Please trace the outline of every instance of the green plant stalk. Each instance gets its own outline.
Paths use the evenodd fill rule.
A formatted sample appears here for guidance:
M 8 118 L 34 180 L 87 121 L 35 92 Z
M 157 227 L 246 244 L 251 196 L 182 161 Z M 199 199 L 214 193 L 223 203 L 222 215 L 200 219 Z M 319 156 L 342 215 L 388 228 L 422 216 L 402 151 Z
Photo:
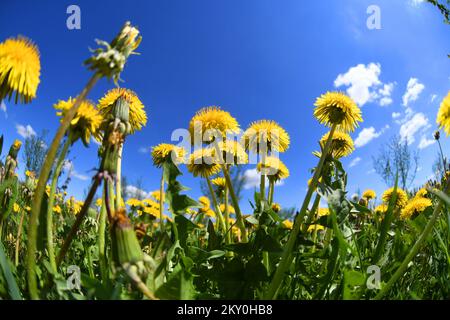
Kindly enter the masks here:
M 440 199 L 439 202 L 435 208 L 431 217 L 422 233 L 401 264 L 394 274 L 385 285 L 381 289 L 374 299 L 379 300 L 389 291 L 396 282 L 405 272 L 411 260 L 416 256 L 425 240 L 433 229 L 435 223 L 440 213 L 444 203 L 442 199 Z M 448 193 L 450 186 L 450 180 L 449 180 L 444 190 L 445 193 Z
M 77 214 L 75 222 L 65 240 L 57 258 L 56 261 L 57 266 L 59 266 L 63 260 L 69 248 L 72 241 L 80 227 L 86 215 L 94 197 L 98 187 L 100 183 L 99 179 L 95 178 L 87 197 L 82 207 L 80 212 Z
M 302 222 L 307 210 L 311 198 L 317 187 L 318 181 L 327 155 L 330 150 L 333 136 L 336 129 L 336 125 L 333 125 L 331 129 L 323 151 L 320 159 L 307 192 L 300 211 L 295 220 L 294 225 L 284 250 L 280 261 L 276 270 L 273 278 L 266 293 L 265 299 L 268 300 L 276 299 L 277 294 L 285 273 L 292 261 L 292 252 L 300 230 Z
M 42 201 L 48 179 L 55 160 L 57 151 L 60 143 L 69 127 L 71 122 L 82 102 L 95 85 L 97 81 L 101 78 L 101 74 L 95 73 L 91 78 L 77 99 L 72 107 L 66 114 L 62 120 L 61 124 L 52 142 L 42 167 L 33 199 L 31 210 L 31 214 L 28 229 L 27 260 L 27 277 L 28 289 L 30 294 L 30 298 L 34 300 L 39 299 L 39 293 L 37 285 L 36 273 L 35 266 L 36 268 L 37 232 Z
M 209 190 L 210 191 L 217 217 L 218 217 L 220 227 L 223 231 L 225 234 L 227 231 L 225 221 L 219 207 L 216 196 L 213 189 L 212 184 L 209 177 L 205 177 Z
M 59 176 L 61 172 L 66 155 L 72 142 L 72 140 L 69 133 L 69 135 L 61 151 L 56 164 L 53 174 L 48 201 L 47 216 L 47 248 L 50 265 L 54 274 L 58 273 L 57 272 L 57 268 L 55 254 L 53 239 L 53 210 L 55 195 L 56 190 Z
M 269 181 L 268 199 L 269 206 L 270 205 L 272 205 L 273 201 L 274 194 L 274 190 L 275 180 L 274 182 L 271 178 Z
M 116 170 L 116 208 L 120 208 L 122 203 L 122 196 L 121 183 L 122 159 L 123 149 L 123 145 L 122 143 L 119 147 L 118 154 Z
M 108 272 L 106 258 L 105 242 L 106 224 L 106 206 L 105 189 L 102 196 L 102 204 L 100 212 L 99 221 L 99 226 L 98 233 L 99 231 L 98 239 L 99 261 L 100 270 L 102 282 L 106 283 L 108 276 Z M 106 188 L 106 182 L 103 187 Z
M 233 205 L 235 209 L 236 215 L 237 224 L 240 229 L 242 237 L 243 242 L 248 242 L 247 230 L 246 230 L 239 204 L 239 202 L 233 188 L 231 179 L 227 168 L 223 163 L 222 168 L 222 170 L 224 174 L 226 181 L 232 200 Z
M 22 208 L 21 212 L 21 216 L 18 228 L 18 230 L 15 248 L 15 266 L 17 267 L 19 263 L 19 256 L 20 242 L 22 234 L 23 225 L 25 214 L 25 212 Z
M 159 210 L 160 218 L 160 228 L 163 233 L 164 231 L 163 215 L 164 207 L 164 189 L 165 183 L 164 176 L 164 172 L 163 172 L 161 177 L 160 184 L 160 206 Z
M 231 232 L 228 232 L 230 227 L 229 205 L 229 191 L 227 186 L 225 184 L 224 192 L 224 196 L 225 216 L 225 224 L 226 240 L 227 244 L 231 244 L 233 242 L 231 234 Z M 229 256 L 233 256 L 233 252 L 229 251 Z
M 260 194 L 261 212 L 265 211 L 264 210 L 265 194 L 266 187 L 265 186 L 266 175 L 262 174 L 260 176 Z

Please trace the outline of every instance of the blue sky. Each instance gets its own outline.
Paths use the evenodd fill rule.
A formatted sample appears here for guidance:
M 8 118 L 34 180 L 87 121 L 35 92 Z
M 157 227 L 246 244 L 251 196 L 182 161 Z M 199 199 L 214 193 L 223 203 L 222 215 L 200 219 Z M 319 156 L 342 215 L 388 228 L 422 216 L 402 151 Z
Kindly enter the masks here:
M 317 142 L 327 130 L 313 118 L 313 104 L 317 96 L 329 90 L 347 91 L 361 105 L 364 121 L 360 128 L 352 135 L 358 147 L 352 155 L 343 161 L 349 173 L 349 193 L 370 187 L 380 192 L 386 187 L 372 169 L 372 158 L 395 133 L 409 138 L 412 146 L 420 151 L 420 169 L 415 184 L 420 185 L 432 174 L 431 165 L 437 153 L 437 145 L 431 142 L 438 107 L 450 86 L 449 28 L 436 8 L 417 0 L 267 1 L 261 0 L 173 1 L 15 1 L 3 0 L 0 6 L 0 41 L 19 34 L 29 37 L 38 45 L 41 53 L 42 75 L 36 99 L 30 105 L 14 105 L 6 101 L 0 112 L 0 132 L 5 135 L 6 145 L 25 134 L 48 129 L 52 138 L 58 125 L 58 119 L 52 107 L 57 100 L 75 96 L 84 86 L 91 73 L 81 64 L 89 55 L 88 47 L 96 47 L 94 38 L 111 40 L 125 21 L 129 20 L 139 27 L 143 37 L 138 56 L 132 56 L 122 76 L 125 81 L 122 85 L 135 91 L 145 105 L 149 118 L 148 126 L 126 140 L 123 171 L 132 184 L 141 177 L 146 191 L 157 190 L 161 172 L 152 166 L 148 148 L 162 142 L 169 142 L 173 130 L 186 127 L 196 111 L 204 106 L 219 105 L 231 113 L 244 129 L 254 120 L 273 119 L 285 128 L 291 136 L 291 148 L 281 156 L 292 174 L 277 190 L 275 200 L 285 207 L 299 206 L 305 193 L 309 172 L 317 160 L 310 153 L 317 149 Z M 88 150 L 79 143 L 70 154 L 76 172 L 70 190 L 80 199 L 89 183 L 86 179 L 97 164 L 95 143 Z M 68 30 L 66 26 L 66 8 L 73 3 L 81 8 L 81 30 Z M 368 6 L 373 4 L 381 9 L 381 30 L 369 30 L 366 25 Z M 88 97 L 96 102 L 114 84 L 103 79 Z M 181 182 L 192 188 L 191 195 L 200 196 L 199 180 L 192 178 L 185 169 Z M 246 198 L 252 199 L 252 187 L 245 192 Z M 443 139 L 444 150 L 449 150 L 449 140 Z

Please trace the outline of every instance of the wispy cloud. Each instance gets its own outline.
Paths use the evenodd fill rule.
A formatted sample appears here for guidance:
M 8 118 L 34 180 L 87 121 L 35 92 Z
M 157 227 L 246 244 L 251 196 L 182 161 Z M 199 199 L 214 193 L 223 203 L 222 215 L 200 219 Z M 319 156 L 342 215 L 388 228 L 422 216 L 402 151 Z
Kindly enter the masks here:
M 244 173 L 245 182 L 244 187 L 244 189 L 252 189 L 260 186 L 260 180 L 261 174 L 256 170 L 258 169 L 247 169 Z M 284 183 L 283 179 L 275 184 L 276 186 L 280 186 L 284 184 Z M 268 185 L 268 180 L 266 176 L 266 185 Z
M 367 144 L 374 139 L 379 137 L 380 136 L 388 129 L 389 129 L 389 125 L 384 126 L 380 131 L 376 132 L 375 128 L 373 127 L 366 128 L 362 129 L 358 135 L 358 136 L 355 141 L 355 146 L 358 148 L 363 146 Z
M 381 106 L 386 106 L 392 103 L 391 93 L 392 93 L 394 87 L 394 83 L 383 83 L 379 78 L 381 71 L 381 65 L 378 63 L 369 63 L 368 65 L 360 64 L 350 68 L 346 73 L 338 75 L 334 82 L 335 87 L 347 86 L 347 93 L 360 107 L 369 102 L 376 101 Z
M 407 140 L 408 144 L 412 144 L 415 140 L 415 134 L 422 130 L 423 131 L 430 127 L 428 118 L 422 113 L 416 113 L 400 126 L 400 136 L 403 141 Z
M 425 88 L 425 87 L 422 83 L 421 84 L 417 78 L 410 78 L 407 84 L 406 92 L 404 94 L 402 98 L 403 106 L 408 107 L 408 105 L 412 102 L 416 101 L 421 93 Z
M 25 126 L 20 124 L 16 124 L 16 130 L 18 135 L 25 139 L 36 135 L 36 133 L 32 127 L 30 126 L 32 125 L 27 125 Z
M 433 145 L 436 141 L 435 139 L 429 139 L 424 136 L 423 135 L 418 146 L 419 149 L 424 149 L 428 147 L 429 146 Z
M 146 154 L 151 152 L 151 148 L 149 147 L 140 147 L 138 150 L 138 152 L 142 154 Z
M 6 120 L 8 118 L 7 107 L 4 101 L 2 100 L 0 103 L 0 110 L 4 112 Z
M 86 175 L 80 173 L 75 170 L 75 167 L 72 161 L 68 160 L 64 161 L 63 170 L 67 171 L 67 174 L 71 175 L 69 176 L 80 180 L 85 181 L 89 180 L 89 177 Z
M 127 185 L 124 191 L 125 191 L 125 194 L 129 197 L 148 198 L 149 198 L 151 193 L 138 188 L 138 187 L 131 185 Z
M 349 168 L 350 168 L 355 166 L 359 164 L 362 159 L 359 157 L 354 158 L 351 162 L 350 161 Z

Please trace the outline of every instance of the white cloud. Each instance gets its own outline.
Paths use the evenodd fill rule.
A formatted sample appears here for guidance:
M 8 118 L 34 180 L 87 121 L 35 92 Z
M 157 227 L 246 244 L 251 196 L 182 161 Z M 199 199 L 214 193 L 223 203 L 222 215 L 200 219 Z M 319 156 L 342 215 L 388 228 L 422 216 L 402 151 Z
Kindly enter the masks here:
M 8 118 L 7 109 L 7 107 L 3 100 L 2 100 L 0 104 L 0 110 L 4 112 L 5 116 L 5 118 Z
M 151 148 L 147 147 L 140 147 L 138 150 L 139 153 L 146 154 L 150 152 L 151 150 Z
M 377 133 L 374 127 L 371 127 L 362 129 L 355 140 L 355 146 L 359 148 L 367 144 L 374 139 L 377 138 L 385 132 L 389 127 L 387 124 L 384 128 L 383 128 L 378 132 Z
M 244 176 L 245 180 L 244 189 L 248 189 L 259 188 L 260 184 L 260 179 L 261 175 L 257 170 L 256 168 L 252 169 L 248 169 L 244 172 Z M 280 186 L 284 184 L 284 180 L 280 180 L 282 181 L 278 181 L 275 185 Z M 268 180 L 266 176 L 266 186 L 268 186 Z
M 433 139 L 428 139 L 424 136 L 423 136 L 420 141 L 419 145 L 418 146 L 419 149 L 423 149 L 426 148 L 431 145 L 435 143 L 437 141 Z
M 436 100 L 437 96 L 436 94 L 432 94 L 430 97 L 430 103 L 432 103 Z
M 395 119 L 399 118 L 401 115 L 401 113 L 397 112 L 393 112 L 392 114 L 392 118 Z
M 20 136 L 24 138 L 28 138 L 36 135 L 36 133 L 33 128 L 29 125 L 24 126 L 19 124 L 16 124 L 16 128 L 17 132 Z
M 359 157 L 354 158 L 351 162 L 350 161 L 349 168 L 356 166 L 362 159 Z
M 368 65 L 360 64 L 350 68 L 346 73 L 338 75 L 334 82 L 335 87 L 347 86 L 347 93 L 360 107 L 369 102 L 376 101 L 382 106 L 386 106 L 392 103 L 391 95 L 394 85 L 394 83 L 385 84 L 378 79 L 381 72 L 381 65 L 378 63 L 369 63 Z
M 425 86 L 421 83 L 419 81 L 417 78 L 410 78 L 407 84 L 406 92 L 405 93 L 402 98 L 403 104 L 403 106 L 407 107 L 411 101 L 412 102 L 413 102 L 417 100 L 421 92 L 424 90 Z
M 415 141 L 415 134 L 421 130 L 425 130 L 430 127 L 428 118 L 422 113 L 416 113 L 407 121 L 402 124 L 400 128 L 400 136 L 402 140 L 407 140 L 409 145 Z
M 127 185 L 124 191 L 128 198 L 129 197 L 148 198 L 150 197 L 151 193 L 138 188 L 135 186 L 131 185 Z
M 63 165 L 63 170 L 67 171 L 67 172 L 70 176 L 80 180 L 85 181 L 89 180 L 89 177 L 85 175 L 81 174 L 75 170 L 75 168 L 73 162 L 69 160 L 65 160 L 65 161 Z
M 419 6 L 419 5 L 425 1 L 426 0 L 411 0 L 409 1 L 410 5 L 411 5 L 415 7 Z

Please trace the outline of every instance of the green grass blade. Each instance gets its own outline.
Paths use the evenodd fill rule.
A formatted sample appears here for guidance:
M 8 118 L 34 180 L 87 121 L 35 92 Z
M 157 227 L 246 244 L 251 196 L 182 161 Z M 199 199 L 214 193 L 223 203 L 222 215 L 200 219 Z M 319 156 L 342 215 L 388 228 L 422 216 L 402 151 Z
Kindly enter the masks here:
M 11 299 L 16 300 L 20 300 L 24 299 L 22 297 L 16 281 L 10 268 L 11 263 L 10 262 L 5 253 L 5 250 L 2 242 L 0 242 L 0 267 L 8 286 L 8 292 Z

